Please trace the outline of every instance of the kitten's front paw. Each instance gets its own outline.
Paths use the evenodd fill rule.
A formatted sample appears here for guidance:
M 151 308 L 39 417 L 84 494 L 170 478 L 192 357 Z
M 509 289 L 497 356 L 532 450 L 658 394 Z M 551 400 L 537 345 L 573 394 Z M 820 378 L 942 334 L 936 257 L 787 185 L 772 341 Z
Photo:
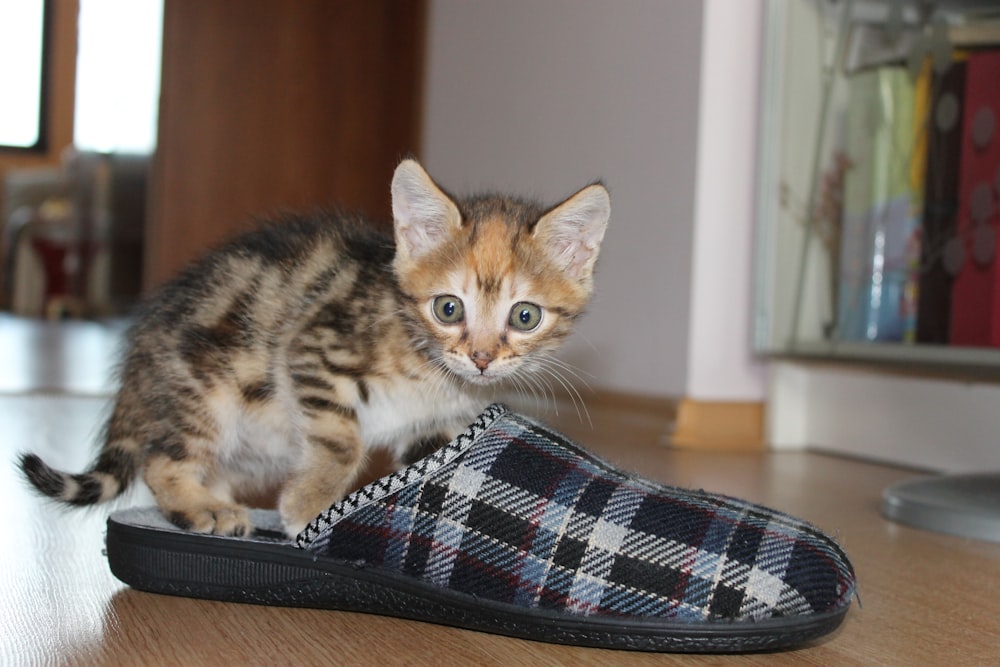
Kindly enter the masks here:
M 284 523 L 284 527 L 286 535 L 289 539 L 294 540 L 305 529 L 309 522 L 301 521 L 290 522 L 286 521 Z
M 286 502 L 280 507 L 283 527 L 287 536 L 293 540 L 304 530 L 309 523 L 315 519 L 322 510 L 318 510 L 312 507 L 304 508 L 294 508 L 290 507 L 291 504 Z M 333 501 L 328 499 L 322 506 L 323 509 L 328 508 Z
M 172 511 L 168 516 L 171 522 L 183 529 L 201 533 L 229 536 L 242 536 L 250 534 L 252 526 L 247 509 L 241 506 L 235 505 L 200 509 L 191 511 Z
M 284 488 L 279 501 L 279 511 L 286 534 L 293 539 L 312 521 L 323 511 L 344 494 L 336 492 L 330 493 L 328 484 L 323 488 L 302 483 L 301 478 L 294 480 Z

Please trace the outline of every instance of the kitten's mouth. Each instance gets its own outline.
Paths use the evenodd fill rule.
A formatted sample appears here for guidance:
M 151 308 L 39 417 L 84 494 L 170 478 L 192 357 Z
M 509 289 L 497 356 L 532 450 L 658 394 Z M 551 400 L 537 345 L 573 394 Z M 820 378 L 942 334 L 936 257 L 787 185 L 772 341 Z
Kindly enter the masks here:
M 487 385 L 497 383 L 502 379 L 502 375 L 493 373 L 488 374 L 484 371 L 478 373 L 463 375 L 462 377 L 467 381 L 477 385 Z
M 482 370 L 471 371 L 467 369 L 452 370 L 452 373 L 461 379 L 471 384 L 481 386 L 496 384 L 502 381 L 508 374 L 499 370 L 489 368 Z

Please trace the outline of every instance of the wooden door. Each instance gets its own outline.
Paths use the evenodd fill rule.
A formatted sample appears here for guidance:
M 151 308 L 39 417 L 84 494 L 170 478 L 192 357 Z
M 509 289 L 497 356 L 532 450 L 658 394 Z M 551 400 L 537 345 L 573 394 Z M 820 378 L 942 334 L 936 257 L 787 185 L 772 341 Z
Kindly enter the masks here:
M 300 209 L 335 203 L 385 221 L 390 220 L 389 187 L 392 170 L 402 156 L 419 153 L 419 139 L 425 15 L 425 0 L 165 0 L 162 79 L 158 144 L 150 188 L 150 205 L 145 254 L 145 287 L 162 282 L 207 247 L 245 227 L 252 216 L 284 209 Z

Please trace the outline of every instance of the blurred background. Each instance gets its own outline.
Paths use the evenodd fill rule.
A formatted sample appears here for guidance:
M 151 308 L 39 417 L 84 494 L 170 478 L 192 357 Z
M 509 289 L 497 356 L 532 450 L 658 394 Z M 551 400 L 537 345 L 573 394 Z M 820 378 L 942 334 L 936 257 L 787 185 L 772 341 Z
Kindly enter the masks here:
M 461 194 L 483 188 L 506 190 L 554 202 L 599 178 L 612 190 L 613 218 L 602 252 L 595 303 L 564 355 L 592 385 L 639 396 L 681 396 L 687 389 L 704 14 L 701 1 L 508 0 L 502 3 L 458 0 L 291 1 L 31 0 L 17 4 L 24 22 L 31 24 L 30 6 L 45 12 L 44 31 L 19 30 L 22 40 L 44 35 L 46 42 L 4 47 L 17 53 L 44 53 L 39 140 L 0 152 L 3 269 L 0 296 L 2 307 L 17 315 L 50 319 L 103 318 L 125 314 L 135 299 L 208 246 L 244 227 L 254 214 L 335 202 L 388 222 L 388 185 L 393 167 L 404 155 L 416 155 L 444 186 Z M 737 293 L 735 310 L 748 309 L 749 271 L 725 288 Z M 747 196 L 720 173 L 716 196 L 740 201 Z M 755 123 L 756 99 L 730 112 L 738 122 Z M 752 369 L 737 394 L 759 395 L 759 380 Z M 754 49 L 759 37 L 753 24 L 740 27 Z M 750 337 L 734 320 L 747 355 Z M 732 224 L 747 233 L 747 214 Z
M 650 424 L 666 443 L 719 449 L 808 446 L 938 470 L 996 468 L 995 432 L 1000 428 L 1000 350 L 863 341 L 853 346 L 825 335 L 834 252 L 814 226 L 809 193 L 821 183 L 834 204 L 844 181 L 817 173 L 826 80 L 847 91 L 851 72 L 838 50 L 854 35 L 875 52 L 902 35 L 923 38 L 965 26 L 995 44 L 994 16 L 963 24 L 967 8 L 995 13 L 995 3 L 964 0 L 895 2 L 890 0 L 315 0 L 23 0 L 1 3 L 0 34 L 0 89 L 26 91 L 4 96 L 0 111 L 0 317 L 0 392 L 53 391 L 108 394 L 117 342 L 135 300 L 215 242 L 246 228 L 255 215 L 334 203 L 364 212 L 377 224 L 390 225 L 389 181 L 399 159 L 414 154 L 443 186 L 458 193 L 495 188 L 555 202 L 598 178 L 610 188 L 613 214 L 598 266 L 596 299 L 561 355 L 579 377 L 573 382 L 591 405 L 613 405 Z M 825 149 L 843 147 L 847 114 L 834 108 Z M 891 67 L 917 51 L 888 50 Z M 30 102 L 17 116 L 12 100 Z

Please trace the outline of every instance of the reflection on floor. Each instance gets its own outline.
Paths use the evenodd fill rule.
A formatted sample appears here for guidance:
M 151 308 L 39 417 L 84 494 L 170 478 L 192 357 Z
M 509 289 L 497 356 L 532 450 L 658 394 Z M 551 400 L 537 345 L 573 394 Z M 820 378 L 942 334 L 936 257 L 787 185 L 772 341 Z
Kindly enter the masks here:
M 90 395 L 109 395 L 115 388 L 114 369 L 122 338 L 129 321 L 123 318 L 98 321 L 69 320 L 57 322 L 17 317 L 0 313 L 0 394 L 43 393 Z

